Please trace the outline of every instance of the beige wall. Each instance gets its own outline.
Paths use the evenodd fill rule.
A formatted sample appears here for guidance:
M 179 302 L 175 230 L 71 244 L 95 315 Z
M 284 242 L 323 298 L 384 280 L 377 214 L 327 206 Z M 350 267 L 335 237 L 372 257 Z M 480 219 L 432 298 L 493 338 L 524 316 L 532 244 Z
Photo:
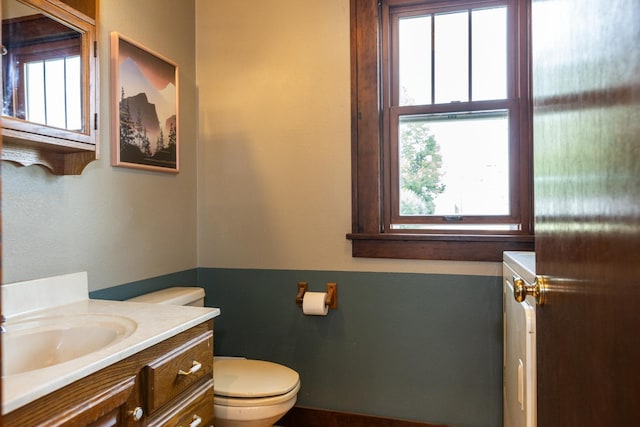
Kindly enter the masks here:
M 3 283 L 87 270 L 91 291 L 197 267 L 416 272 L 499 275 L 499 263 L 460 263 L 358 259 L 350 257 L 351 245 L 345 237 L 351 226 L 349 75 L 349 9 L 347 0 L 254 0 L 232 1 L 210 0 L 101 0 L 99 41 L 101 77 L 101 158 L 88 166 L 81 176 L 56 177 L 37 166 L 23 168 L 2 161 Z M 180 74 L 180 147 L 181 173 L 173 175 L 110 167 L 110 107 L 109 32 L 116 31 L 178 63 Z
M 194 16 L 194 1 L 156 0 L 101 0 L 100 18 L 99 51 L 101 75 L 101 105 L 100 118 L 101 158 L 88 166 L 81 176 L 55 177 L 37 165 L 25 168 L 2 161 L 3 277 L 4 283 L 78 271 L 88 271 L 91 290 L 196 267 L 196 174 Z M 116 31 L 171 59 L 180 65 L 180 116 L 181 172 L 177 175 L 143 172 L 110 166 L 110 109 L 109 34 Z
M 494 263 L 465 263 L 355 259 L 351 257 L 351 243 L 344 237 L 351 227 L 349 2 L 345 0 L 262 0 L 228 1 L 196 0 L 197 76 L 199 100 L 199 190 L 199 267 L 422 272 L 470 274 L 499 274 L 499 265 Z

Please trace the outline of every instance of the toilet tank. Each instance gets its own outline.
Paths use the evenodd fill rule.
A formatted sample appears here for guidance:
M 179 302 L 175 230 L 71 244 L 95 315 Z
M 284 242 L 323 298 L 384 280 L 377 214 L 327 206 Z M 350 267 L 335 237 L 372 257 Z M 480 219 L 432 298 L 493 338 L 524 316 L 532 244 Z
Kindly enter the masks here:
M 188 306 L 204 306 L 204 301 L 205 293 L 203 288 L 197 287 L 172 287 L 141 295 L 128 300 L 134 302 Z

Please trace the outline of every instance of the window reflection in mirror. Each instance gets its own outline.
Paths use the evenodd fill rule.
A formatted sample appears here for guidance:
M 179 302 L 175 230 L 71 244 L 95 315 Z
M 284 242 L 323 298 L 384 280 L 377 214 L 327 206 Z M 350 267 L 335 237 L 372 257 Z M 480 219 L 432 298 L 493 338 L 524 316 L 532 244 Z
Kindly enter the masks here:
M 81 50 L 82 52 L 82 33 L 43 14 L 39 11 L 16 0 L 4 0 L 2 4 L 3 86 L 3 115 L 31 122 L 78 132 L 83 131 Z

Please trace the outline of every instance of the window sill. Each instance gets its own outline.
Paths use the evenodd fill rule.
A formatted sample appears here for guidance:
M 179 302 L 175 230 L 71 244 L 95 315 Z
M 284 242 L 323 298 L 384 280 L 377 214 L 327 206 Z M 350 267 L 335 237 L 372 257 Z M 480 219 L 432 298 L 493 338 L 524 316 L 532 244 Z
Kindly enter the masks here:
M 402 234 L 398 233 L 378 234 L 349 233 L 346 238 L 352 241 L 352 257 L 436 260 L 502 262 L 503 251 L 534 251 L 535 238 L 531 235 L 446 235 Z

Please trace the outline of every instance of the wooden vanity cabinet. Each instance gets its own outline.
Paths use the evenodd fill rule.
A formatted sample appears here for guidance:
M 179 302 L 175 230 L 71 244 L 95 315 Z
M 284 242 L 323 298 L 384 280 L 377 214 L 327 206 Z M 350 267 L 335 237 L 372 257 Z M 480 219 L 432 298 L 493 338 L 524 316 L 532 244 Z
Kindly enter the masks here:
M 165 426 L 169 427 L 212 426 L 214 414 L 213 389 L 213 319 L 200 324 L 117 363 L 88 376 L 5 415 L 3 420 L 6 427 L 19 426 L 79 426 L 104 427 L 109 426 L 146 427 Z
M 213 333 L 204 333 L 194 338 L 183 342 L 178 346 L 170 346 L 162 356 L 145 365 L 142 371 L 145 412 L 148 417 L 148 426 L 176 426 L 205 425 L 213 420 Z

